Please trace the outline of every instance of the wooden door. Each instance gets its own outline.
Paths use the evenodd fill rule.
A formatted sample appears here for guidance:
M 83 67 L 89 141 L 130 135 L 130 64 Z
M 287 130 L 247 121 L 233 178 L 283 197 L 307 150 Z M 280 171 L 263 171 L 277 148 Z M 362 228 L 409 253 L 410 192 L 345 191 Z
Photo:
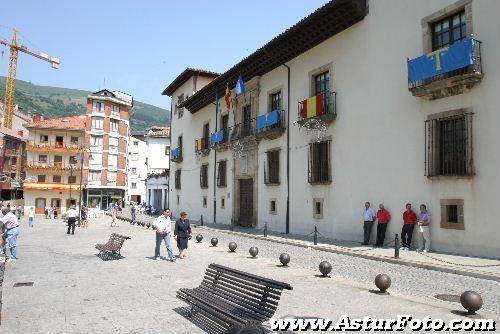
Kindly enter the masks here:
M 240 179 L 239 182 L 239 225 L 246 227 L 252 227 L 253 225 L 253 179 Z
M 35 214 L 44 214 L 45 212 L 46 203 L 46 199 L 44 198 L 36 198 L 35 201 Z

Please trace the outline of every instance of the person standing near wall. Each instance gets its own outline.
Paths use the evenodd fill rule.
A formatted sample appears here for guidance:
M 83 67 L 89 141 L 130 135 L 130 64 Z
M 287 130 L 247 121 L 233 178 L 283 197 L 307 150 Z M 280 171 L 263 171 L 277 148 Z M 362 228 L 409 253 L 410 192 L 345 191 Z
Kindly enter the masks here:
M 414 227 L 417 220 L 417 216 L 415 212 L 411 208 L 411 204 L 407 202 L 406 209 L 403 213 L 403 225 L 401 234 L 402 246 L 402 250 L 410 250 L 413 233 Z
M 379 204 L 379 209 L 377 213 L 377 218 L 378 222 L 377 227 L 377 237 L 375 246 L 378 247 L 382 247 L 384 244 L 385 237 L 387 226 L 390 220 L 391 220 L 391 216 L 388 210 L 386 209 L 385 208 L 383 204 Z
M 73 235 L 75 234 L 74 233 L 76 222 L 78 216 L 78 212 L 76 210 L 74 206 L 71 206 L 69 210 L 67 212 L 67 222 L 68 226 L 67 230 L 67 234 L 70 234 L 70 230 L 72 235 Z
M 363 216 L 364 218 L 364 226 L 363 224 L 364 232 L 364 241 L 361 245 L 368 245 L 371 235 L 371 231 L 374 223 L 376 219 L 376 215 L 375 210 L 371 207 L 370 202 L 365 202 L 365 208 Z
M 425 204 L 420 204 L 420 214 L 418 220 L 418 225 L 419 227 L 418 232 L 422 243 L 421 246 L 420 251 L 426 252 L 430 252 L 430 245 L 431 243 L 429 226 L 431 221 L 431 216 L 427 209 Z

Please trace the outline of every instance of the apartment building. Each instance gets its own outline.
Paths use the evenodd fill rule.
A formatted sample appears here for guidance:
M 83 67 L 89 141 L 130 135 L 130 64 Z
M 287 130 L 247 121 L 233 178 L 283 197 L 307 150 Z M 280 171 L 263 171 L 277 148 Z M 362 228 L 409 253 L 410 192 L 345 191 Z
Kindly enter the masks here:
M 146 188 L 148 148 L 143 135 L 136 136 L 132 135 L 129 139 L 128 152 L 128 177 L 127 202 L 143 203 L 146 199 Z
M 124 203 L 127 187 L 128 141 L 129 142 L 130 121 L 133 111 L 133 96 L 117 91 L 112 92 L 105 89 L 89 95 L 87 99 L 87 108 L 85 138 L 85 145 L 87 149 L 84 156 L 84 179 L 86 180 L 85 203 L 90 206 L 104 209 L 115 203 Z
M 146 203 L 156 209 L 156 212 L 161 212 L 163 208 L 168 207 L 169 196 L 168 183 L 169 177 L 170 143 L 170 127 L 165 127 L 153 126 L 148 132 L 145 138 L 147 145 L 147 177 L 146 181 L 147 197 Z
M 364 202 L 369 201 L 375 206 L 382 202 L 391 211 L 393 218 L 388 227 L 388 239 L 401 232 L 402 214 L 406 203 L 412 203 L 416 211 L 421 203 L 427 205 L 433 217 L 431 226 L 432 248 L 440 251 L 500 258 L 495 208 L 500 179 L 497 174 L 500 167 L 499 133 L 495 126 L 500 123 L 500 94 L 500 75 L 494 63 L 500 56 L 500 47 L 498 43 L 500 2 L 471 0 L 372 1 L 370 0 L 330 1 L 220 75 L 206 78 L 204 84 L 194 88 L 194 72 L 186 70 L 170 84 L 163 93 L 172 97 L 173 109 L 171 128 L 172 143 L 171 168 L 174 181 L 170 189 L 170 206 L 174 213 L 185 210 L 195 219 L 203 215 L 205 221 L 260 228 L 267 224 L 269 229 L 285 233 L 310 234 L 316 226 L 324 236 L 361 242 Z M 245 83 L 245 93 L 231 92 L 229 109 L 225 104 L 226 86 L 233 90 L 240 75 Z
M 3 201 L 7 200 L 13 205 L 23 205 L 23 191 L 22 184 L 25 178 L 24 166 L 26 158 L 26 151 L 27 131 L 24 124 L 32 119 L 16 105 L 14 108 L 12 129 L 6 128 L 0 124 L 0 199 Z M 3 119 L 4 108 L 3 101 L 0 101 L 0 119 Z
M 29 132 L 26 163 L 24 167 L 26 171 L 26 180 L 23 185 L 24 191 L 24 209 L 26 215 L 30 208 L 34 208 L 36 214 L 43 214 L 47 206 L 55 207 L 59 214 L 64 214 L 71 205 L 79 206 L 81 195 L 82 162 L 85 136 L 85 128 L 86 116 L 80 116 L 45 119 L 41 116 L 34 116 L 32 120 L 25 125 Z

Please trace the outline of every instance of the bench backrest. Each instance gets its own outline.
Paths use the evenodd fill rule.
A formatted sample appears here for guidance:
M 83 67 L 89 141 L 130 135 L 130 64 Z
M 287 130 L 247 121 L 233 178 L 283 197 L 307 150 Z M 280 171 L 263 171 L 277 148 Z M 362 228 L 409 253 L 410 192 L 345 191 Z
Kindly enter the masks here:
M 230 303 L 243 307 L 263 321 L 272 317 L 276 310 L 283 289 L 293 290 L 289 284 L 273 280 L 227 267 L 216 264 L 211 264 L 207 269 L 206 273 L 201 285 L 219 297 L 224 299 Z

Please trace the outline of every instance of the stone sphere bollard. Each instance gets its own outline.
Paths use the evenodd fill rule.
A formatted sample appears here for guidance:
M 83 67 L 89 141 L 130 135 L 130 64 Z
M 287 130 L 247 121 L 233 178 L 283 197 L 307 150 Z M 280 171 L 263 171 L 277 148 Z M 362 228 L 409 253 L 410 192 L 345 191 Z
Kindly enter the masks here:
M 156 230 L 156 226 L 154 225 L 151 226 L 153 230 Z
M 483 303 L 482 297 L 476 292 L 474 291 L 466 291 L 460 295 L 460 301 L 462 305 L 468 312 L 468 314 L 473 315 L 482 307 Z
M 280 261 L 282 265 L 286 267 L 290 261 L 290 255 L 287 253 L 282 253 L 279 258 Z
M 151 224 L 148 222 L 147 224 L 146 222 L 146 227 L 149 228 L 150 228 Z
M 230 242 L 228 246 L 230 251 L 233 252 L 236 250 L 237 246 L 238 245 L 234 242 Z
M 391 278 L 386 274 L 378 274 L 375 278 L 375 284 L 380 291 L 380 293 L 385 293 L 387 289 L 391 286 Z
M 145 226 L 145 222 L 143 222 L 140 224 L 144 227 Z
M 327 261 L 322 261 L 319 265 L 319 271 L 322 273 L 323 277 L 327 277 L 329 273 L 330 273 L 332 269 L 332 265 Z
M 212 246 L 215 247 L 216 247 L 218 243 L 218 239 L 216 238 L 212 238 L 211 241 Z
M 254 258 L 258 255 L 258 253 L 259 251 L 257 247 L 251 247 L 249 250 L 249 252 L 253 259 Z
M 203 240 L 203 236 L 200 234 L 199 233 L 196 237 L 196 241 L 199 243 Z

